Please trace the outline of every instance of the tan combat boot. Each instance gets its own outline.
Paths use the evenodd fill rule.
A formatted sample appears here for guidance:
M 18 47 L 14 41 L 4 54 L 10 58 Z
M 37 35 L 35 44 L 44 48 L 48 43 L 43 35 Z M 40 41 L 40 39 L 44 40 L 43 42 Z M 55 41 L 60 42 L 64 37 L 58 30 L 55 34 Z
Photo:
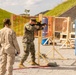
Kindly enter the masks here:
M 19 65 L 19 68 L 26 68 L 21 62 Z
M 31 65 L 40 65 L 35 62 L 31 62 Z

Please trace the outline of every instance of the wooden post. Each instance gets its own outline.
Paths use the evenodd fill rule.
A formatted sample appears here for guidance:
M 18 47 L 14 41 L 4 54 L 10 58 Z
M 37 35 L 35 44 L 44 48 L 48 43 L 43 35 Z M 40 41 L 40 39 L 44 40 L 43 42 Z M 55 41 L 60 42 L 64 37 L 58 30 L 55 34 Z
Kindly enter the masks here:
M 55 17 L 53 17 L 53 35 L 52 33 L 53 37 L 52 40 L 53 38 L 53 57 L 54 59 L 55 50 L 54 52 L 55 48 L 54 50 L 55 43 L 55 39 L 54 41 L 55 37 Z
M 11 27 L 13 30 L 13 14 L 11 14 Z
M 69 41 L 68 42 L 69 38 L 69 25 L 70 21 L 69 23 L 70 19 L 68 16 L 67 21 L 68 21 L 67 24 L 67 38 L 66 42 L 67 40 L 66 47 L 68 47 Z
M 76 54 L 76 19 L 75 21 L 75 56 Z
M 42 35 L 41 36 L 41 31 L 38 31 L 38 64 L 40 64 L 40 56 L 45 60 L 48 65 L 48 61 L 40 52 L 40 47 Z M 42 21 L 42 14 L 39 14 L 39 21 Z
M 40 64 L 40 49 L 41 37 L 41 31 L 38 31 L 38 64 Z M 39 14 L 39 21 L 42 21 L 42 14 Z

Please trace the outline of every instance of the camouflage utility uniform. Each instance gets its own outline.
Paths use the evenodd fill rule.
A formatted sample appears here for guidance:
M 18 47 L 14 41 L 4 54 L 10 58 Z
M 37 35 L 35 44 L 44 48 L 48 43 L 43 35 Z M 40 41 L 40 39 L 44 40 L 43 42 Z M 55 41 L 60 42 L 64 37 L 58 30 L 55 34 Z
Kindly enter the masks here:
M 28 22 L 26 25 L 25 23 L 24 29 L 24 33 L 22 43 L 23 41 L 24 53 L 24 54 L 21 60 L 21 63 L 22 65 L 27 58 L 29 54 L 30 51 L 31 55 L 32 62 L 35 62 L 35 52 L 34 39 L 34 30 L 39 29 L 40 29 L 40 27 L 36 25 L 35 26 L 31 26 Z
M 15 32 L 9 28 L 7 27 L 3 27 L 5 28 L 1 29 L 0 34 L 0 43 L 1 47 L 0 54 L 1 59 L 0 64 L 0 75 L 4 75 L 6 72 L 6 65 L 7 67 L 7 75 L 14 75 L 12 73 L 14 61 L 15 59 L 15 48 L 19 53 L 20 51 L 16 38 Z

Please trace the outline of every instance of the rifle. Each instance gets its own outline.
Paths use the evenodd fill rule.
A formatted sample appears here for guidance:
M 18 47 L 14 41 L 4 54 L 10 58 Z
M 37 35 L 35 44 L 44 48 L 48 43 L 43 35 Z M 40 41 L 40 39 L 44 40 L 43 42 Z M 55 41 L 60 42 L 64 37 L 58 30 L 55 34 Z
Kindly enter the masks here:
M 41 27 L 44 26 L 48 25 L 45 23 L 41 24 L 41 22 L 37 22 L 36 26 L 37 25 Z

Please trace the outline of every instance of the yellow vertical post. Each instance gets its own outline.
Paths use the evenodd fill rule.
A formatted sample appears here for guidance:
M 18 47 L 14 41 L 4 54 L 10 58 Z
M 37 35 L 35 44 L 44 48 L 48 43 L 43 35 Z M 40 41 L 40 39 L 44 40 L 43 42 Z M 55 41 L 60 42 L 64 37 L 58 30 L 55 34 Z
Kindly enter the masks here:
M 11 21 L 11 27 L 13 30 L 13 14 L 11 14 L 11 19 L 10 17 Z
M 41 37 L 41 31 L 38 31 L 38 64 L 40 64 L 40 49 Z M 39 21 L 42 21 L 42 14 L 39 14 Z
M 70 44 L 69 40 L 68 42 L 69 38 L 69 29 L 70 17 L 68 17 L 67 20 L 67 41 L 66 46 L 67 48 L 69 43 Z
M 55 44 L 55 17 L 53 17 L 53 59 L 55 55 L 55 46 L 54 48 Z

